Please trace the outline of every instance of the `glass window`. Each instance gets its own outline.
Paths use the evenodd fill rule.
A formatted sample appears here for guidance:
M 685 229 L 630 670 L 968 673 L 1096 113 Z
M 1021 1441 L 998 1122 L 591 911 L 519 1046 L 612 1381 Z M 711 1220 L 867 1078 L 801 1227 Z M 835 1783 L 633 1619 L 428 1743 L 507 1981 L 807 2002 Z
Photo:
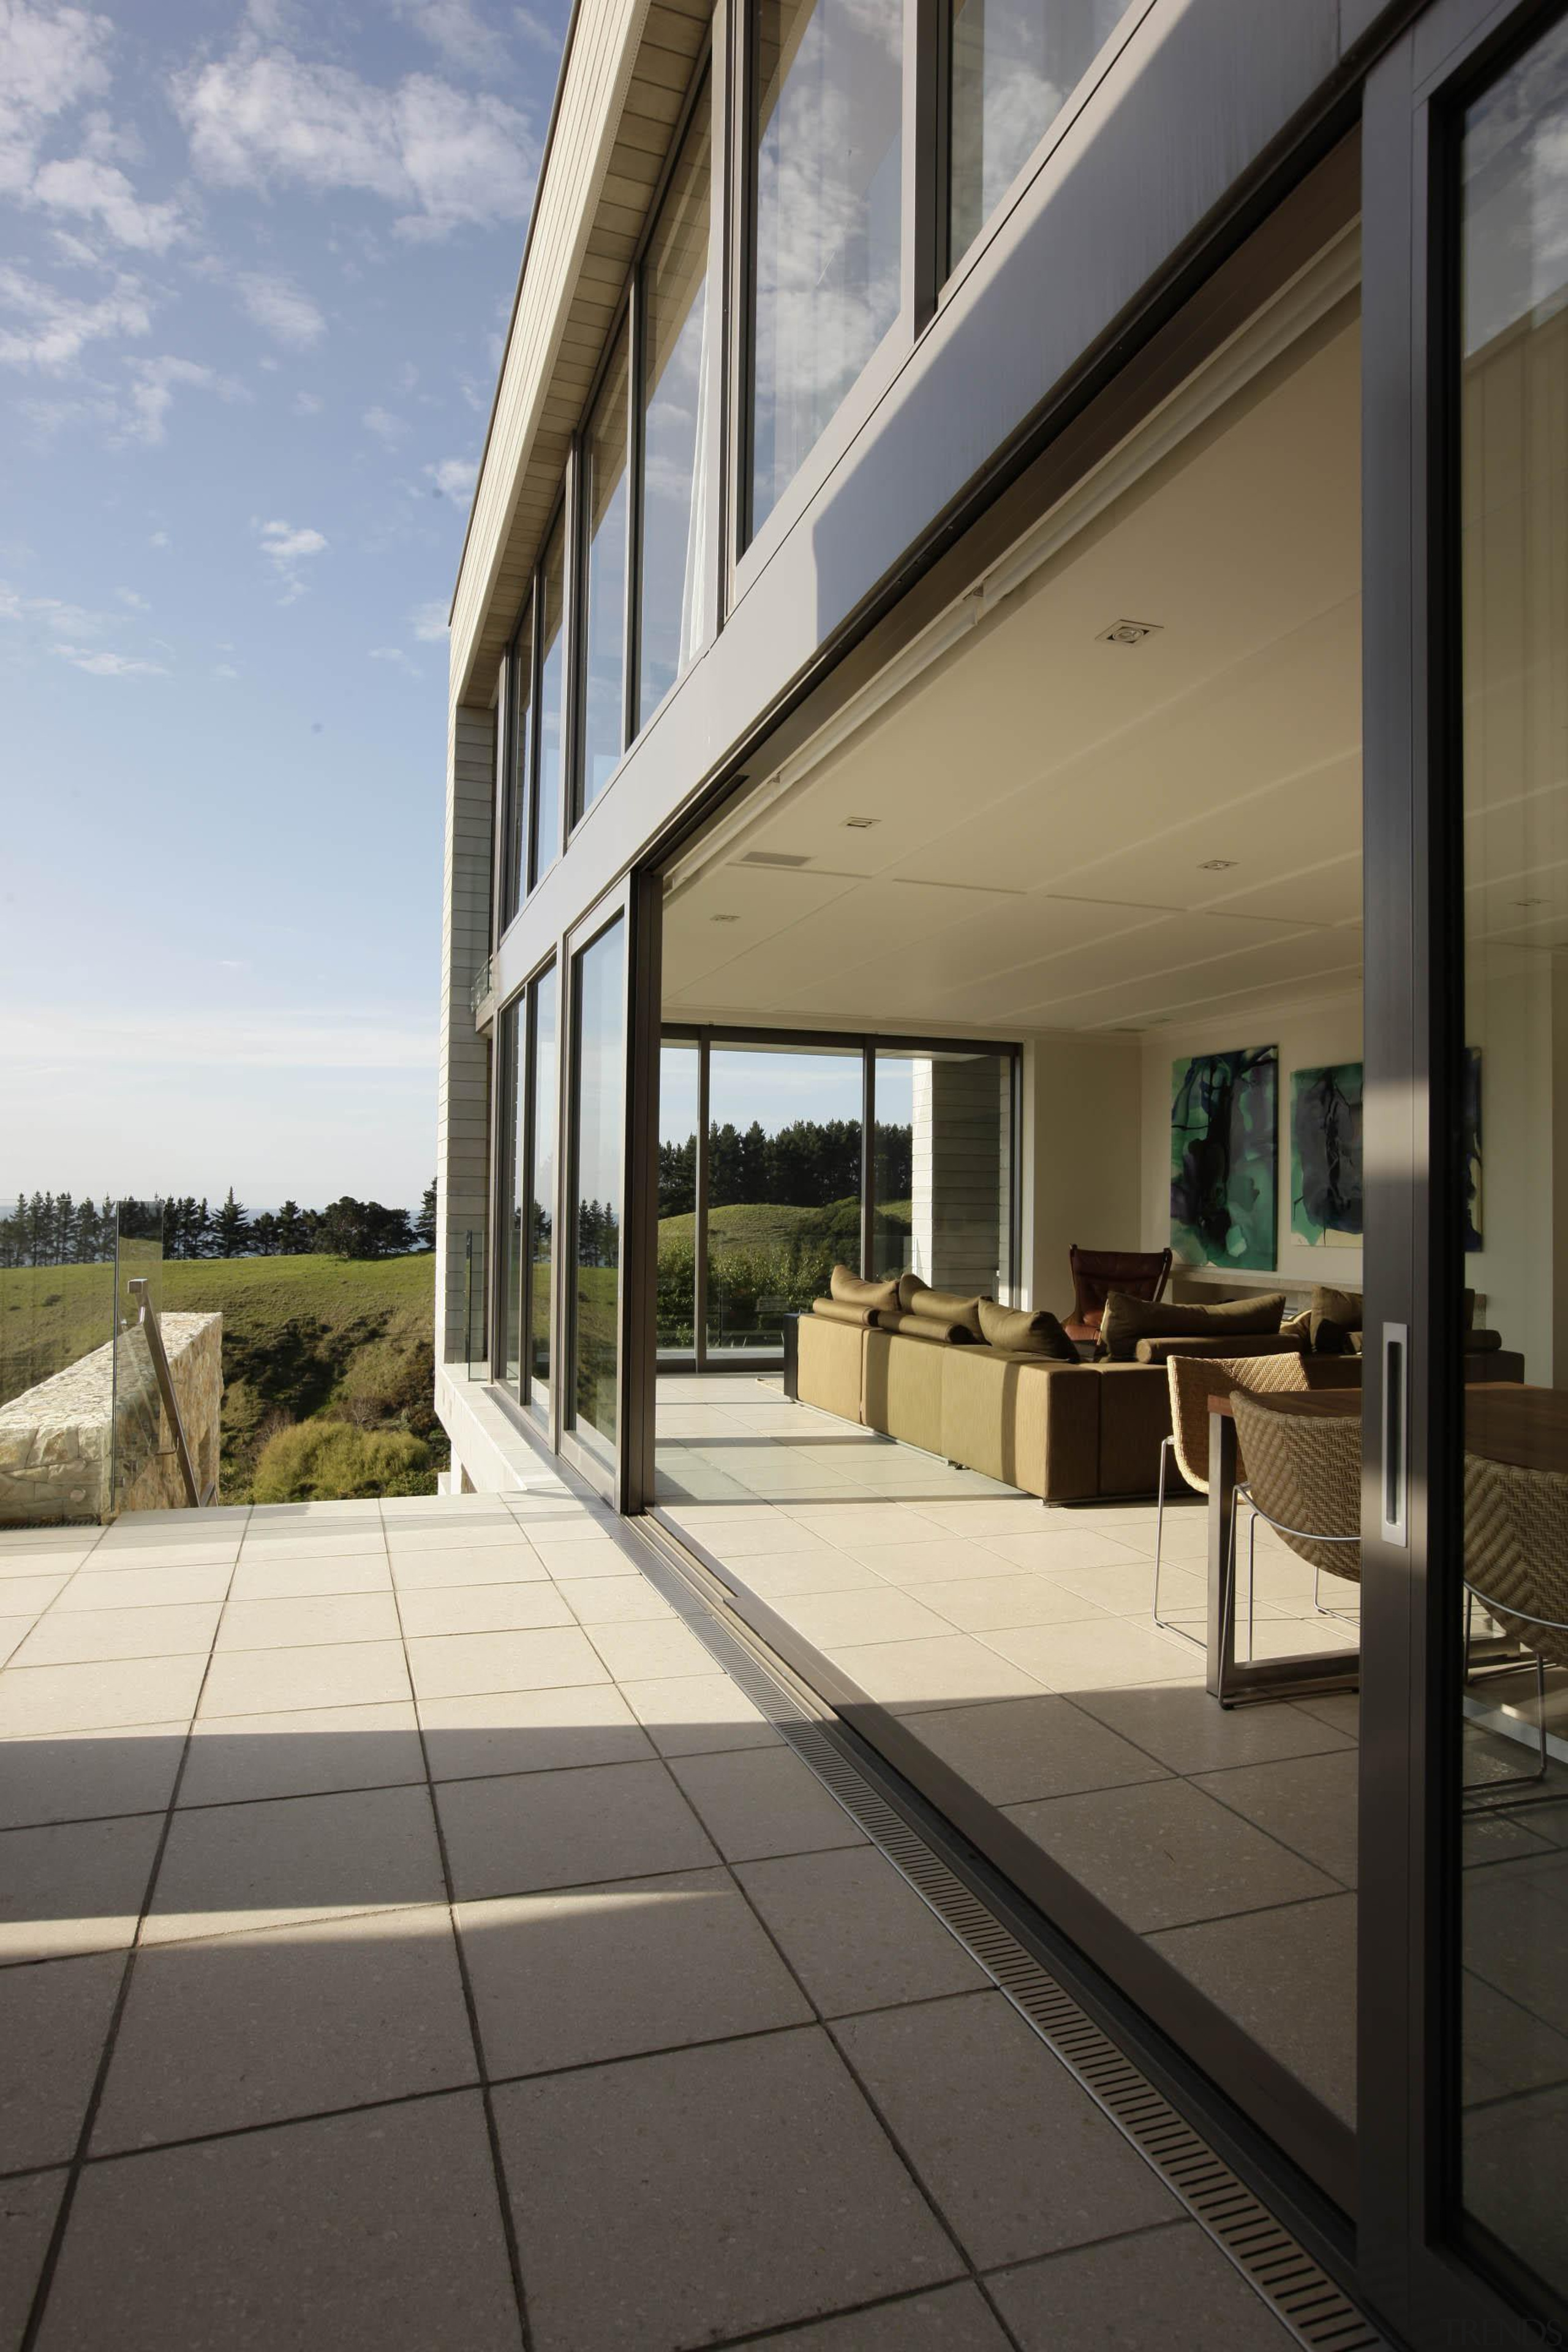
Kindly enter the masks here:
M 755 177 L 752 352 L 752 381 L 751 529 L 761 528 L 898 314 L 900 293 L 902 19 L 901 0 L 752 0 L 753 100 L 751 131 Z
M 711 1048 L 710 1066 L 707 1349 L 710 1363 L 717 1353 L 776 1357 L 783 1346 L 783 1318 L 826 1292 L 835 1262 L 859 1262 L 864 1056 L 859 1048 L 816 1050 L 747 1045 Z
M 703 592 L 704 547 L 711 458 L 709 409 L 709 263 L 710 180 L 710 109 L 704 89 L 668 188 L 645 268 L 639 632 L 638 727 L 644 724 L 698 649 L 707 623 Z
M 530 1075 L 532 1105 L 531 1171 L 528 1191 L 531 1234 L 531 1261 L 529 1272 L 529 1350 L 527 1399 L 543 1417 L 548 1414 L 552 1372 L 551 1332 L 558 1067 L 557 1061 L 557 978 L 553 968 L 532 983 L 532 1047 Z
M 538 754 L 537 775 L 531 814 L 531 876 L 536 883 L 559 855 L 561 844 L 565 752 L 564 698 L 565 664 L 565 515 L 558 520 L 546 547 L 540 583 L 540 637 L 541 668 L 537 716 Z
M 574 1108 L 573 1274 L 573 1423 L 579 1439 L 593 1452 L 613 1459 L 617 1435 L 618 1278 L 621 1210 L 624 1066 L 624 927 L 619 919 L 575 960 L 574 1043 Z
M 950 268 L 963 257 L 1131 5 L 1131 0 L 951 0 L 949 67 L 950 110 L 948 260 Z
M 995 1054 L 879 1049 L 876 1065 L 873 1246 L 872 1274 L 879 1278 L 911 1271 L 932 1286 L 1001 1299 L 1011 1287 L 1013 1057 Z
M 531 745 L 531 603 L 525 611 L 507 664 L 503 822 L 501 924 L 503 930 L 515 915 L 525 895 L 529 784 Z
M 610 779 L 625 749 L 627 520 L 628 338 L 624 327 L 612 353 L 608 373 L 584 437 L 582 497 L 586 562 L 584 593 L 580 811 L 588 809 Z
M 696 1183 L 700 1109 L 699 1050 L 695 1044 L 665 1042 L 661 1048 L 659 1088 L 659 1223 L 657 1325 L 658 1350 L 666 1355 L 689 1355 L 694 1346 L 696 1270 Z
M 526 1098 L 521 1065 L 525 1002 L 521 996 L 506 1007 L 500 1017 L 499 1048 L 500 1098 L 498 1108 L 499 1163 L 498 1188 L 501 1224 L 497 1257 L 503 1285 L 500 1321 L 500 1360 L 493 1369 L 514 1393 L 518 1391 L 521 1369 L 521 1320 L 523 1288 L 522 1217 L 520 1187 L 523 1160 L 522 1121 Z
M 1561 2294 L 1568 2292 L 1568 2205 L 1562 2195 L 1568 2072 L 1568 1292 L 1562 1149 L 1568 1099 L 1568 773 L 1562 758 L 1568 682 L 1568 24 L 1558 23 L 1469 108 L 1464 122 L 1461 169 L 1460 521 L 1463 727 L 1465 1032 L 1453 1077 L 1459 1230 L 1451 1235 L 1451 1280 L 1462 1291 L 1463 1529 L 1465 1680 L 1455 1696 L 1462 1738 L 1462 2195 L 1468 2216 Z

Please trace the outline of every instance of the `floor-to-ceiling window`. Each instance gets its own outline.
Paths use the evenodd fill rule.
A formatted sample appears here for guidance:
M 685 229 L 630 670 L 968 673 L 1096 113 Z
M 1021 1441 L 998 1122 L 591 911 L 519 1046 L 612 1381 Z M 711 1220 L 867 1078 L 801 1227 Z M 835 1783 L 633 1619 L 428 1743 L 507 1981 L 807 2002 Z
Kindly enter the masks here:
M 521 1368 L 521 1320 L 524 1278 L 523 1218 L 521 1192 L 523 1160 L 522 1134 L 526 1097 L 522 1062 L 526 1024 L 526 998 L 520 995 L 503 1010 L 499 1023 L 496 1064 L 498 1086 L 496 1193 L 500 1206 L 500 1232 L 497 1260 L 501 1288 L 497 1321 L 498 1358 L 494 1370 L 511 1391 L 517 1391 Z
M 536 725 L 538 739 L 536 775 L 531 814 L 531 881 L 537 881 L 554 861 L 561 847 L 566 751 L 565 549 L 565 513 L 561 514 L 547 541 L 539 585 L 539 687 Z
M 625 1058 L 625 926 L 619 918 L 575 957 L 573 967 L 571 1185 L 572 1189 L 570 1423 L 579 1441 L 592 1454 L 607 1462 L 613 1458 L 617 1440 L 618 1330 L 618 1276 L 622 1210 Z
M 582 489 L 585 557 L 577 814 L 584 813 L 603 790 L 618 763 L 626 745 L 626 593 L 628 550 L 627 435 L 629 394 L 629 336 L 624 328 L 612 352 L 606 376 L 583 439 Z
M 704 593 L 711 449 L 709 270 L 711 156 L 710 107 L 704 88 L 679 153 L 643 268 L 637 725 L 645 724 L 701 643 L 708 616 Z
M 528 1223 L 528 1301 L 524 1400 L 542 1420 L 549 1417 L 552 1378 L 552 1327 L 558 1075 L 557 1021 L 558 981 L 553 966 L 537 977 L 530 991 L 531 1052 L 528 1077 L 531 1106 L 529 1131 L 529 1179 L 521 1190 Z
M 764 523 L 899 312 L 901 243 L 902 10 L 898 0 L 752 0 L 751 142 L 754 177 L 751 343 L 752 411 L 749 521 L 753 532 Z
M 701 1055 L 695 1042 L 666 1041 L 661 1047 L 659 1087 L 659 1226 L 657 1325 L 658 1351 L 665 1357 L 691 1358 L 695 1345 L 698 1266 L 697 1202 Z
M 504 766 L 500 829 L 502 866 L 499 926 L 503 931 L 516 915 L 528 888 L 527 866 L 532 751 L 532 599 L 529 599 L 503 672 L 504 704 L 502 735 Z
M 931 1048 L 919 1051 L 883 1047 L 876 1053 L 871 1275 L 913 1274 L 935 1287 L 1005 1299 L 1013 1281 L 1013 1146 L 1015 1057 L 1005 1054 Z
M 777 1356 L 783 1345 L 783 1318 L 824 1291 L 836 1261 L 859 1262 L 863 1059 L 859 1047 L 805 1049 L 760 1043 L 713 1046 L 709 1078 L 706 1343 L 708 1360 Z

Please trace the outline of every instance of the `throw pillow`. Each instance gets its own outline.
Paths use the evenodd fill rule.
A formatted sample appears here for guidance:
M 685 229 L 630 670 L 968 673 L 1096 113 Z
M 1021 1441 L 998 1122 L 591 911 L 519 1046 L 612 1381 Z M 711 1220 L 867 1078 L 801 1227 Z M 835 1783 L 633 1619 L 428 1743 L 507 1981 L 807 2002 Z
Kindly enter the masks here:
M 899 1303 L 899 1283 L 893 1279 L 879 1282 L 865 1280 L 858 1276 L 846 1264 L 834 1265 L 830 1279 L 830 1294 L 834 1299 L 847 1305 L 874 1310 L 896 1308 Z
M 981 1331 L 978 1309 L 981 1302 L 976 1296 L 931 1287 L 917 1276 L 908 1272 L 900 1277 L 898 1285 L 898 1303 L 904 1314 L 929 1317 L 944 1323 L 966 1325 L 977 1339 Z
M 1043 1358 L 1077 1363 L 1079 1353 L 1057 1318 L 1047 1310 L 1031 1311 L 1003 1307 L 985 1298 L 977 1302 L 981 1336 L 989 1346 L 1013 1352 L 1037 1354 Z
M 1097 1360 L 1133 1361 L 1138 1342 L 1144 1338 L 1191 1337 L 1270 1334 L 1279 1332 L 1285 1302 L 1283 1293 L 1207 1305 L 1145 1301 L 1113 1291 L 1107 1298 L 1097 1350 Z
M 1360 1295 L 1320 1286 L 1314 1288 L 1309 1310 L 1311 1351 L 1325 1354 L 1350 1353 L 1349 1336 L 1363 1329 L 1363 1301 Z

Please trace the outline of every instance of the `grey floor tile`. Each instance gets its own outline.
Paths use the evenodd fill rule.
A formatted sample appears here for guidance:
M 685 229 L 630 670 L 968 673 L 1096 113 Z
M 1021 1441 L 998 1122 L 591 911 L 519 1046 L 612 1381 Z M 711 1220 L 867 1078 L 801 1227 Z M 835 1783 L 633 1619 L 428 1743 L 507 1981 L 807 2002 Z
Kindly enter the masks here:
M 832 2029 L 869 2095 L 977 2266 L 989 2268 L 1174 2217 L 1179 2209 L 1167 2189 L 998 1992 L 983 1992 L 840 2021 Z
M 78 2193 L 39 2340 L 47 2352 L 172 2352 L 174 2347 L 222 2347 L 227 2351 L 430 2352 L 433 2346 L 461 2345 L 466 2352 L 518 2352 L 518 2321 L 480 2097 L 468 2092 L 108 2161 L 87 2168 Z
M 402 1643 L 395 1639 L 371 1642 L 330 1642 L 305 1647 L 230 1651 L 212 1658 L 199 1709 L 203 1718 L 275 1714 L 290 1710 L 387 1703 L 409 1697 L 408 1672 Z
M 1064 1697 L 1046 1695 L 921 1713 L 910 1725 L 921 1743 L 988 1801 L 997 1805 L 1163 1778 L 1164 1768 Z
M 783 2335 L 752 2339 L 748 2352 L 1006 2352 L 1007 2339 L 977 2287 L 965 2282 L 867 2310 L 853 2312 Z
M 143 1949 L 137 1956 L 93 2136 L 93 2153 L 100 2155 L 461 2085 L 476 2080 L 477 2068 L 448 1911 L 444 1903 L 422 1910 L 392 1912 Z
M 732 1862 L 866 1843 L 865 1833 L 793 1751 L 783 1744 L 749 1752 L 674 1759 L 669 1767 L 721 1853 Z
M 68 2175 L 63 2170 L 34 2174 L 21 2179 L 0 2179 L 0 2346 L 12 2352 L 21 2344 Z
M 0 2170 L 20 2170 L 68 2161 L 73 2156 L 124 1971 L 124 1955 L 115 1952 L 0 1969 Z
M 823 2014 L 837 2015 L 980 1989 L 987 1982 L 981 1969 L 884 1856 L 869 1847 L 749 1863 L 738 1867 L 739 1880 Z
M 122 1948 L 132 1942 L 145 1895 L 162 1824 L 158 1816 L 141 1815 L 121 1819 L 12 1830 L 0 1836 L 0 1961 L 26 1961 Z
M 1190 1774 L 1343 1749 L 1350 1744 L 1344 1733 L 1302 1706 L 1286 1703 L 1226 1709 L 1219 1707 L 1202 1686 L 1148 1685 L 1141 1688 L 1076 1693 L 1074 1703 L 1178 1773 Z
M 604 1682 L 611 1677 L 583 1630 L 574 1625 L 536 1631 L 409 1638 L 406 1647 L 416 1694 L 419 1700 Z
M 444 1884 L 427 1789 L 395 1788 L 182 1811 L 173 1820 L 142 1937 L 151 1942 L 217 1935 L 265 1926 L 443 1900 Z
M 1466 2102 L 1478 2103 L 1522 2091 L 1568 2084 L 1568 2039 L 1469 1970 L 1463 1977 L 1461 2048 Z
M 535 2073 L 812 2021 L 812 2010 L 727 1872 L 712 1870 L 460 1906 L 458 1921 L 474 1990 L 488 2070 L 492 2077 Z
M 1563 2180 L 1568 2166 L 1568 2097 L 1560 2087 L 1529 2094 L 1467 2115 L 1462 2127 L 1466 2206 L 1518 2256 L 1550 2279 L 1561 2276 L 1563 2253 Z
M 654 1753 L 623 1695 L 609 1682 L 530 1691 L 421 1700 L 418 1707 L 433 1779 L 447 1780 L 646 1760 Z
M 184 1720 L 108 1731 L 12 1740 L 0 1745 L 0 1829 L 160 1810 L 167 1804 L 185 1744 L 186 1727 Z
M 585 1768 L 516 1777 L 442 1782 L 437 1794 L 458 1898 L 468 1901 L 712 1865 L 720 1857 L 665 1766 L 652 1762 Z
M 299 1595 L 285 1598 L 231 1600 L 226 1607 L 216 1645 L 218 1652 L 293 1650 L 322 1644 L 378 1643 L 400 1638 L 398 1610 L 389 1589 L 353 1593 Z
M 1357 1882 L 1358 1847 L 1357 1816 L 1359 1749 L 1348 1748 L 1322 1755 L 1238 1768 L 1201 1777 L 1195 1784 L 1343 1885 L 1353 1888 Z
M 495 2100 L 537 2352 L 655 2352 L 807 2318 L 953 2276 L 961 2264 L 825 2035 L 815 2028 L 616 2063 L 502 2087 Z
M 1203 1683 L 1203 1654 L 1176 1635 L 1101 1613 L 1099 1619 L 994 1632 L 984 1637 L 1001 1655 L 1029 1672 L 1046 1686 L 1067 1693 L 1093 1692 L 1163 1681 Z
M 1009 1807 L 1010 1818 L 1129 1926 L 1142 1933 L 1333 1893 L 1335 1882 L 1186 1781 L 1171 1779 Z
M 998 2274 L 987 2282 L 1024 2352 L 1287 2352 L 1294 2339 L 1202 2231 L 1184 2221 L 1136 2237 L 1114 2239 Z
M 7 1667 L 0 1676 L 0 1738 L 37 1738 L 191 1718 L 207 1662 L 200 1654 L 164 1660 L 125 1661 L 33 1668 Z
M 398 1605 L 404 1636 L 418 1637 L 523 1631 L 572 1625 L 574 1613 L 555 1587 L 542 1577 L 535 1580 L 437 1586 L 400 1591 Z
M 661 1754 L 671 1757 L 773 1745 L 779 1737 L 763 1715 L 725 1673 L 623 1683 L 621 1692 Z
M 18 1667 L 45 1667 L 120 1660 L 141 1660 L 205 1654 L 211 1647 L 221 1611 L 216 1603 L 123 1609 L 109 1608 L 63 1613 L 49 1612 L 15 1652 L 12 1663 Z
M 1355 2092 L 1356 1898 L 1339 1892 L 1325 1898 L 1173 1930 L 1152 1938 L 1156 1949 L 1223 2011 L 1337 2113 L 1353 2121 Z
M 179 1794 L 180 1806 L 207 1805 L 308 1795 L 423 1780 L 425 1769 L 413 1703 L 405 1699 L 384 1704 L 203 1720 L 195 1727 Z

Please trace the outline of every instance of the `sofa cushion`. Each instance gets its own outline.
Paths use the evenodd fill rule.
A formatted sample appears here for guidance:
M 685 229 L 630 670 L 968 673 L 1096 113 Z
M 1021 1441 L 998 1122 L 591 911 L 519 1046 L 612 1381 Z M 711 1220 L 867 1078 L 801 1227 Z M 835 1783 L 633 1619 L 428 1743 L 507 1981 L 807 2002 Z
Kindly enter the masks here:
M 1164 1365 L 1173 1357 L 1224 1357 L 1245 1358 L 1303 1353 L 1303 1345 L 1283 1326 L 1279 1332 L 1250 1335 L 1169 1337 L 1139 1340 L 1134 1352 L 1134 1360 L 1141 1364 Z
M 942 1343 L 977 1343 L 980 1336 L 978 1328 L 966 1322 L 954 1322 L 939 1318 L 933 1315 L 879 1310 L 875 1320 L 882 1329 L 918 1340 Z
M 897 1309 L 899 1303 L 899 1283 L 892 1279 L 878 1282 L 866 1281 L 855 1274 L 849 1266 L 842 1263 L 835 1265 L 830 1277 L 831 1298 L 840 1303 L 874 1310 Z
M 1057 1317 L 1046 1310 L 1032 1311 L 1004 1307 L 984 1297 L 977 1302 L 981 1336 L 987 1345 L 1018 1354 L 1032 1355 L 1067 1362 L 1078 1361 L 1078 1352 Z
M 812 1305 L 812 1313 L 827 1320 L 847 1324 L 862 1328 L 874 1327 L 879 1319 L 878 1310 L 870 1307 L 854 1306 L 841 1300 L 816 1298 Z
M 1346 1292 L 1320 1285 L 1314 1288 L 1309 1309 L 1311 1349 L 1317 1353 L 1342 1354 L 1351 1352 L 1350 1335 L 1361 1332 L 1363 1322 L 1363 1301 L 1360 1294 Z
M 980 1301 L 977 1296 L 932 1287 L 917 1276 L 907 1272 L 898 1279 L 898 1304 L 903 1315 L 926 1317 L 948 1324 L 965 1324 L 977 1339 L 981 1335 L 978 1311 Z
M 1164 1300 L 1152 1303 L 1113 1292 L 1107 1300 L 1097 1357 L 1124 1362 L 1132 1360 L 1138 1342 L 1144 1339 L 1211 1336 L 1228 1339 L 1236 1334 L 1278 1334 L 1286 1301 L 1282 1293 L 1206 1305 L 1185 1305 Z

